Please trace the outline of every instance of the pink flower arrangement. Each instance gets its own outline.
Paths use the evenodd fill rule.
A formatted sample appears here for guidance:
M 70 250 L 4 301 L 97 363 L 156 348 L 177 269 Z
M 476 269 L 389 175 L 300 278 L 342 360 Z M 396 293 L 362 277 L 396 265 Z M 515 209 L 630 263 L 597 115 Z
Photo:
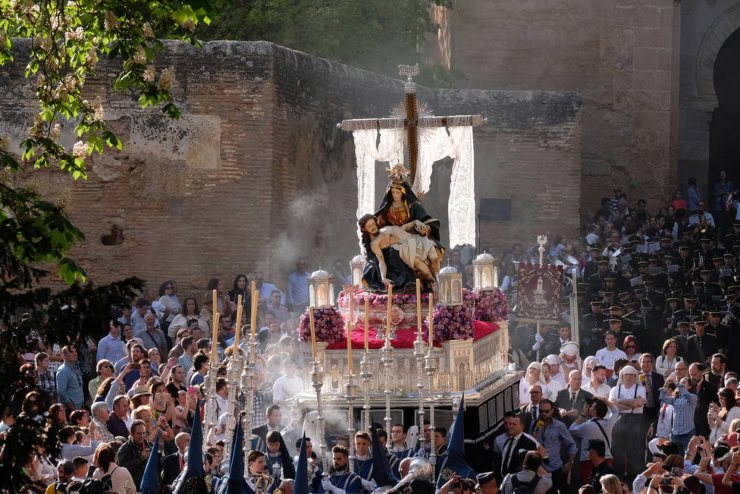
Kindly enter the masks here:
M 325 342 L 329 344 L 346 340 L 346 332 L 344 319 L 336 308 L 323 308 L 321 309 L 314 309 L 314 317 L 316 336 L 317 341 Z M 307 311 L 301 315 L 299 323 L 299 337 L 302 342 L 311 342 L 311 333 L 309 312 Z
M 471 308 L 464 304 L 455 306 L 443 306 L 439 305 L 435 306 L 433 313 L 434 333 L 434 340 L 441 342 L 451 340 L 463 340 L 473 338 L 473 318 Z
M 476 300 L 474 308 L 474 319 L 486 322 L 499 322 L 508 318 L 508 309 L 507 300 L 504 293 L 497 289 L 490 291 L 484 291 L 476 293 Z

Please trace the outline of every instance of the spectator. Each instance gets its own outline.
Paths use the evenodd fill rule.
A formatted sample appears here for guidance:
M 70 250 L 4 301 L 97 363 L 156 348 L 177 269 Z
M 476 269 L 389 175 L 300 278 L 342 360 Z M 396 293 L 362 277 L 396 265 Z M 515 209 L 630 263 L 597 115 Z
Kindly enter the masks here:
M 690 440 L 695 435 L 694 419 L 694 415 L 697 402 L 697 396 L 687 390 L 689 383 L 688 379 L 684 378 L 676 384 L 675 378 L 669 377 L 666 381 L 664 386 L 660 391 L 660 398 L 662 403 L 672 405 L 673 409 L 673 426 L 671 432 L 670 440 L 679 447 L 682 456 Z
M 57 372 L 56 377 L 56 381 L 57 393 L 59 401 L 70 411 L 84 407 L 83 378 L 77 365 L 77 349 L 73 346 L 65 346 L 62 350 L 62 354 L 64 359 L 64 363 Z
M 109 444 L 103 444 L 96 450 L 93 463 L 96 468 L 93 473 L 92 477 L 96 479 L 103 479 L 109 476 L 111 483 L 111 491 L 122 494 L 135 494 L 138 490 L 137 485 L 126 467 L 117 465 L 115 461 L 116 457 L 116 452 Z
M 302 311 L 307 307 L 309 302 L 308 281 L 310 274 L 306 270 L 307 266 L 307 262 L 305 258 L 299 258 L 296 263 L 296 270 L 289 275 L 288 280 L 287 299 L 286 303 L 289 309 L 295 311 Z
M 609 459 L 614 458 L 611 451 L 612 433 L 615 424 L 619 417 L 619 408 L 608 400 L 595 397 L 592 403 L 586 403 L 581 414 L 569 428 L 571 435 L 576 439 L 581 439 L 581 479 L 591 479 L 592 464 L 589 458 L 589 441 L 594 440 L 603 440 L 606 445 L 605 457 Z
M 47 393 L 51 402 L 57 401 L 56 382 L 56 377 L 54 373 L 50 371 L 49 367 L 50 363 L 49 355 L 43 351 L 36 354 L 34 361 L 37 375 L 37 382 L 39 387 Z
M 166 340 L 164 334 L 156 325 L 156 316 L 150 312 L 144 315 L 145 329 L 137 333 L 136 336 L 142 340 L 144 348 L 148 351 L 153 348 L 157 348 L 161 354 L 167 355 L 168 351 Z
M 111 320 L 109 324 L 109 333 L 98 342 L 97 348 L 96 361 L 107 360 L 111 362 L 116 362 L 126 356 L 125 347 L 121 337 L 121 325 L 119 321 L 115 320 Z
M 114 368 L 112 362 L 106 359 L 100 359 L 96 365 L 96 377 L 90 380 L 88 384 L 88 390 L 91 397 L 95 397 L 100 384 L 104 381 L 114 376 Z
M 541 455 L 534 451 L 528 451 L 523 458 L 522 470 L 518 472 L 508 474 L 504 479 L 501 488 L 501 492 L 505 494 L 513 494 L 518 487 L 523 486 L 530 492 L 537 494 L 545 494 L 553 486 L 552 481 L 547 475 L 540 475 L 538 471 L 543 463 Z
M 135 486 L 140 486 L 147 461 L 151 452 L 151 445 L 146 442 L 147 426 L 143 420 L 134 420 L 131 425 L 131 429 L 129 439 L 119 449 L 116 456 L 116 464 L 127 469 L 131 475 Z

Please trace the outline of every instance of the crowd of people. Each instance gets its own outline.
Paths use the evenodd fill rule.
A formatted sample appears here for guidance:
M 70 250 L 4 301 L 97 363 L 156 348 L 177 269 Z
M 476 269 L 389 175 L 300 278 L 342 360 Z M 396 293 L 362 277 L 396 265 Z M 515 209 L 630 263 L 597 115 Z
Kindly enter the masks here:
M 565 310 L 558 325 L 520 324 L 512 317 L 512 358 L 525 369 L 519 387 L 520 410 L 504 422 L 508 429 L 524 434 L 512 444 L 518 449 L 538 451 L 542 460 L 538 492 L 566 492 L 580 486 L 600 492 L 644 492 L 651 488 L 661 492 L 729 492 L 740 487 L 738 436 L 740 429 L 740 393 L 738 389 L 740 318 L 740 223 L 733 198 L 734 187 L 723 174 L 717 191 L 726 195 L 712 198 L 715 211 L 708 212 L 692 178 L 687 191 L 688 204 L 677 190 L 671 204 L 652 215 L 640 199 L 631 207 L 626 195 L 615 189 L 613 198 L 603 198 L 601 207 L 585 226 L 583 239 L 572 243 L 557 237 L 546 246 L 549 263 L 560 261 L 567 271 L 575 270 L 579 282 L 573 288 L 580 310 L 576 315 Z M 528 250 L 516 244 L 506 256 L 507 260 L 536 262 L 536 246 Z M 515 265 L 507 275 L 510 286 L 517 286 Z M 499 477 L 511 472 L 510 462 L 502 461 Z M 503 455 L 506 440 L 503 436 L 493 447 Z M 520 469 L 525 455 L 519 455 L 514 471 Z
M 426 485 L 415 484 L 413 491 L 466 492 L 603 492 L 611 494 L 646 491 L 723 494 L 740 488 L 739 456 L 740 412 L 738 339 L 740 226 L 732 209 L 716 219 L 692 191 L 695 207 L 677 199 L 653 215 L 641 199 L 631 208 L 625 194 L 616 189 L 588 223 L 582 241 L 571 243 L 555 236 L 547 247 L 550 262 L 560 261 L 578 272 L 579 315 L 564 311 L 561 325 L 539 329 L 511 320 L 512 359 L 524 368 L 519 387 L 520 409 L 506 412 L 501 434 L 488 439 L 487 470 L 471 480 L 455 475 L 443 479 L 441 466 Z M 305 365 L 297 336 L 298 316 L 308 304 L 308 265 L 302 258 L 282 288 L 263 280 L 261 272 L 235 276 L 231 290 L 219 279 L 210 280 L 206 293 L 179 298 L 174 280 L 161 283 L 158 296 L 149 293 L 114 311 L 105 335 L 97 341 L 33 343 L 18 361 L 22 378 L 0 423 L 0 440 L 5 446 L 23 444 L 22 433 L 35 437 L 32 448 L 3 447 L 0 457 L 0 489 L 11 484 L 10 492 L 99 492 L 133 493 L 139 491 L 153 443 L 159 437 L 160 470 L 159 483 L 164 492 L 181 482 L 195 419 L 207 398 L 204 387 L 214 345 L 218 363 L 215 404 L 218 426 L 206 431 L 208 446 L 202 453 L 210 487 L 217 490 L 227 467 L 228 362 L 233 353 L 234 327 L 243 327 L 251 318 L 250 282 L 255 281 L 259 293 L 257 338 L 259 351 L 253 393 L 254 420 L 247 483 L 252 492 L 292 491 L 303 416 L 291 407 L 293 396 L 303 390 Z M 360 431 L 353 437 L 332 437 L 326 459 L 315 453 L 308 438 L 310 493 L 362 494 L 378 487 L 368 431 Z M 448 429 L 421 424 L 421 446 L 412 424 L 399 423 L 377 433 L 386 450 L 385 459 L 396 480 L 405 477 L 415 457 L 436 457 L 437 465 L 445 464 Z M 516 262 L 534 259 L 537 251 L 516 245 L 502 256 L 501 287 L 515 298 Z M 464 248 L 449 251 L 450 264 L 467 273 Z M 243 321 L 235 321 L 238 296 L 242 295 Z M 220 314 L 216 340 L 212 342 L 214 311 Z M 347 279 L 346 266 L 335 264 L 336 275 Z M 732 205 L 733 186 L 719 204 Z M 219 293 L 214 308 L 212 291 Z

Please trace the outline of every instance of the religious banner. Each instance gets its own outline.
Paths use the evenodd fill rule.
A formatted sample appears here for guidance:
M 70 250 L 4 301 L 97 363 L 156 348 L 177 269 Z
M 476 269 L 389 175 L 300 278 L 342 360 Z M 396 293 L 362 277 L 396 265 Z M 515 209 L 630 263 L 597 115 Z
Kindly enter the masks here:
M 561 309 L 561 294 L 564 274 L 562 266 L 531 264 L 523 262 L 519 264 L 518 273 L 517 302 L 515 312 L 519 320 L 535 322 L 554 323 L 558 322 Z

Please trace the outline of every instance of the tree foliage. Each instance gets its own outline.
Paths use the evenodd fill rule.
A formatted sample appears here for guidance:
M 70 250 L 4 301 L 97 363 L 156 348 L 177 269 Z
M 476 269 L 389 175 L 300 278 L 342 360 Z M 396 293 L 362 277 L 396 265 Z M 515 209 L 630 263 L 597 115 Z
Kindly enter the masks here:
M 398 78 L 398 65 L 419 62 L 422 66 L 421 82 L 436 84 L 447 84 L 460 74 L 452 74 L 438 66 L 424 66 L 421 45 L 438 27 L 432 17 L 432 4 L 451 7 L 453 0 L 300 0 L 221 0 L 219 13 L 211 26 L 205 26 L 198 31 L 206 39 L 264 40 Z
M 166 114 L 176 118 L 179 114 L 171 94 L 175 73 L 171 67 L 158 67 L 154 58 L 163 48 L 162 38 L 181 39 L 197 45 L 195 31 L 199 24 L 209 22 L 214 12 L 206 0 L 159 1 L 143 0 L 0 0 L 0 67 L 23 59 L 26 77 L 31 81 L 38 106 L 33 123 L 17 149 L 6 136 L 0 135 L 0 382 L 5 384 L 0 390 L 0 409 L 4 410 L 15 390 L 21 353 L 37 351 L 52 343 L 85 345 L 88 338 L 97 339 L 107 331 L 111 308 L 128 303 L 142 288 L 143 282 L 135 277 L 100 287 L 86 281 L 84 270 L 69 256 L 70 250 L 85 237 L 72 223 L 62 204 L 50 203 L 19 179 L 21 171 L 28 175 L 51 167 L 69 173 L 70 180 L 86 179 L 86 159 L 93 153 L 102 154 L 106 148 L 121 148 L 121 142 L 107 126 L 102 101 L 89 101 L 85 86 L 87 79 L 95 75 L 99 60 L 104 57 L 121 61 L 106 66 L 106 72 L 115 67 L 113 87 L 137 99 L 141 107 L 159 106 Z M 2 472 L 20 472 L 32 451 L 28 437 L 35 432 L 22 425 L 12 431 L 0 462 L 0 489 L 18 493 L 23 477 L 11 478 Z M 40 285 L 53 267 L 69 287 L 56 292 Z M 59 143 L 62 126 L 72 126 L 77 140 L 69 149 Z M 30 50 L 20 56 L 14 48 L 14 37 L 30 38 Z

